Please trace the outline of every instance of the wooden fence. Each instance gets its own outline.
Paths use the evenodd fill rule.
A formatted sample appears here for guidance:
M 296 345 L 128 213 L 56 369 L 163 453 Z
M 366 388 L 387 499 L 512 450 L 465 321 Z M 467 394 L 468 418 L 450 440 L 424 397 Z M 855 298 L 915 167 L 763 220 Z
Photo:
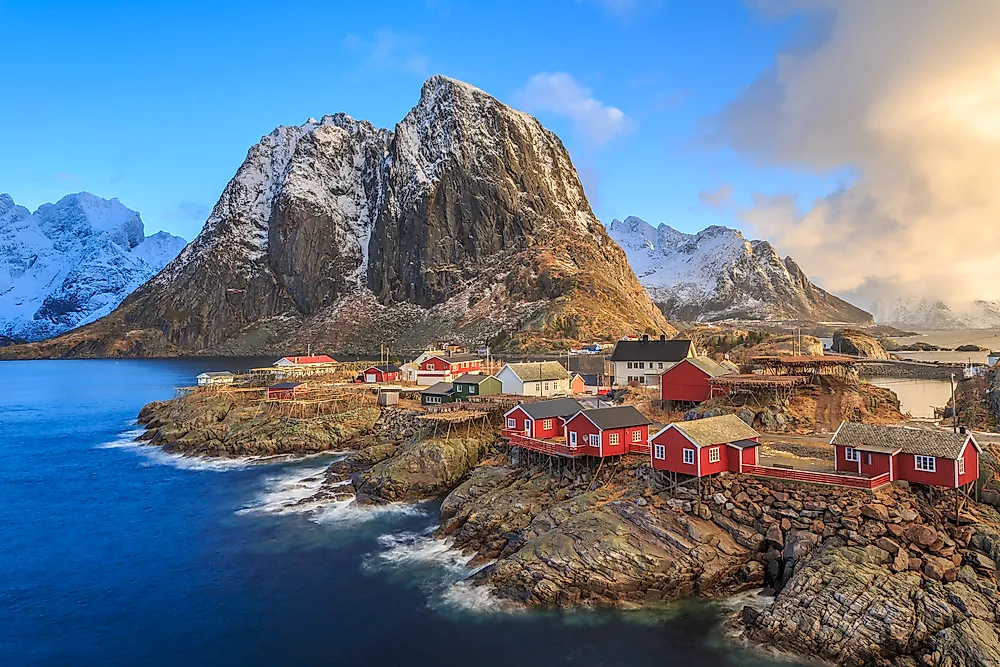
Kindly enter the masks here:
M 889 473 L 884 473 L 875 477 L 866 477 L 779 468 L 743 465 L 742 473 L 756 476 L 827 485 L 873 490 L 890 483 Z

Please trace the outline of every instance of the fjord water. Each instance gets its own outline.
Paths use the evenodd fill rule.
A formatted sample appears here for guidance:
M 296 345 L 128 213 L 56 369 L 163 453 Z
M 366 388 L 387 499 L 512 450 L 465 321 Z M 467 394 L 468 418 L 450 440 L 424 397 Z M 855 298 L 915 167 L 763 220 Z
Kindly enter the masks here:
M 200 462 L 166 456 L 153 447 L 132 445 L 135 413 L 148 401 L 167 398 L 205 369 L 249 367 L 249 360 L 194 360 L 158 361 L 0 361 L 0 665 L 309 665 L 316 664 L 419 665 L 617 665 L 746 664 L 752 660 L 725 643 L 713 609 L 695 604 L 666 614 L 514 614 L 491 611 L 491 601 L 456 583 L 465 573 L 463 559 L 427 538 L 436 521 L 435 503 L 362 511 L 336 505 L 307 514 L 270 511 L 302 490 L 292 482 L 322 468 L 331 458 L 261 465 Z

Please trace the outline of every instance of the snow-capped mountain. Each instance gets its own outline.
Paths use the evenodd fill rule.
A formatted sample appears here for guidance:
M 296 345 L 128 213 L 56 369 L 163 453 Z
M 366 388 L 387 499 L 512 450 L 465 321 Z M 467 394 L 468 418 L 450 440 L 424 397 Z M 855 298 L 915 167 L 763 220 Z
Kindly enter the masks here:
M 387 342 L 395 349 L 412 349 L 443 339 L 526 348 L 546 346 L 551 341 L 613 339 L 625 333 L 672 330 L 630 270 L 626 257 L 592 213 L 573 164 L 560 139 L 533 118 L 508 107 L 476 87 L 438 75 L 424 83 L 417 105 L 390 131 L 340 113 L 273 131 L 254 146 L 220 197 L 199 236 L 155 278 L 136 291 L 112 315 L 54 341 L 32 355 L 96 355 L 273 353 L 293 349 L 372 350 Z
M 179 253 L 185 244 L 184 239 L 162 232 L 146 238 L 140 215 L 114 199 L 106 200 L 85 192 L 66 196 L 54 204 L 44 204 L 33 213 L 15 203 L 9 195 L 0 194 L 0 335 L 23 340 L 37 340 L 53 336 L 95 320 L 111 312 L 130 293 L 154 275 Z
M 882 296 L 871 301 L 871 309 L 877 322 L 901 327 L 925 330 L 980 329 L 1000 328 L 1000 302 L 981 300 L 964 303 L 955 303 L 949 304 L 939 300 L 932 300 L 914 296 Z
M 709 227 L 695 234 L 682 233 L 663 223 L 656 227 L 633 215 L 623 221 L 615 219 L 608 227 L 608 233 L 625 251 L 632 267 L 643 285 L 668 318 L 683 321 L 705 321 L 727 319 L 801 320 L 831 322 L 871 323 L 872 315 L 815 286 L 789 256 L 782 259 L 768 241 L 748 240 L 737 230 L 719 226 Z

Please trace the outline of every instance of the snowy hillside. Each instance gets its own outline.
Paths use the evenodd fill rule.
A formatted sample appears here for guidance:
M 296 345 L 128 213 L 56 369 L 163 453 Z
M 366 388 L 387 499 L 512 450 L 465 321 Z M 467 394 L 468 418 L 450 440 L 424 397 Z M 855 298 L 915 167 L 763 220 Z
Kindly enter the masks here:
M 158 272 L 186 245 L 184 239 L 162 232 L 146 238 L 140 215 L 114 199 L 106 200 L 87 193 L 66 196 L 56 203 L 42 205 L 34 213 L 16 204 L 9 195 L 0 194 L 0 335 L 27 340 L 47 338 L 92 321 L 110 312 L 130 293 Z
M 782 259 L 767 241 L 746 240 L 739 231 L 719 226 L 709 227 L 696 234 L 684 234 L 664 224 L 654 227 L 638 217 L 628 217 L 623 221 L 615 219 L 608 227 L 609 234 L 624 250 L 639 280 L 668 318 L 686 321 L 705 321 L 734 318 L 745 319 L 832 321 L 869 323 L 872 315 L 813 285 L 791 258 Z
M 871 300 L 871 309 L 877 322 L 908 328 L 927 330 L 977 329 L 1000 328 L 1000 302 L 980 300 L 966 303 L 948 303 L 911 296 L 885 296 Z

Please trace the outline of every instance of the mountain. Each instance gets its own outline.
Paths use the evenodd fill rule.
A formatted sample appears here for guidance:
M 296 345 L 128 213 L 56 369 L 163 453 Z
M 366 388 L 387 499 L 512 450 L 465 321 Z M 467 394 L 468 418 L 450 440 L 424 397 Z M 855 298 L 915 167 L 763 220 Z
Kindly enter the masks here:
M 725 319 L 833 321 L 864 324 L 872 322 L 872 315 L 814 285 L 790 256 L 782 259 L 768 241 L 746 240 L 739 231 L 721 226 L 709 227 L 695 234 L 682 233 L 664 224 L 655 227 L 638 217 L 628 217 L 623 221 L 615 219 L 608 227 L 609 236 L 624 249 L 639 280 L 668 318 L 683 321 L 707 321 Z
M 184 239 L 162 232 L 146 238 L 140 215 L 115 199 L 106 200 L 84 192 L 64 197 L 55 204 L 43 204 L 34 213 L 16 204 L 9 195 L 0 194 L 0 336 L 31 341 L 50 337 L 95 320 L 111 312 L 130 293 L 162 269 L 185 245 Z
M 593 214 L 562 141 L 532 117 L 509 108 L 479 89 L 443 76 L 433 76 L 423 85 L 417 105 L 390 131 L 340 113 L 292 127 L 280 126 L 255 145 L 220 197 L 198 237 L 156 277 L 132 294 L 114 313 L 84 329 L 30 350 L 7 347 L 3 353 L 55 356 L 278 353 L 313 348 L 342 351 L 372 351 L 383 341 L 396 350 L 417 348 L 441 338 L 511 349 L 535 349 L 574 340 L 614 339 L 627 332 L 673 332 L 632 273 L 625 256 Z
M 901 327 L 926 330 L 981 329 L 1000 328 L 1000 302 L 981 300 L 963 303 L 950 303 L 913 296 L 882 296 L 872 299 L 871 308 L 877 322 Z

